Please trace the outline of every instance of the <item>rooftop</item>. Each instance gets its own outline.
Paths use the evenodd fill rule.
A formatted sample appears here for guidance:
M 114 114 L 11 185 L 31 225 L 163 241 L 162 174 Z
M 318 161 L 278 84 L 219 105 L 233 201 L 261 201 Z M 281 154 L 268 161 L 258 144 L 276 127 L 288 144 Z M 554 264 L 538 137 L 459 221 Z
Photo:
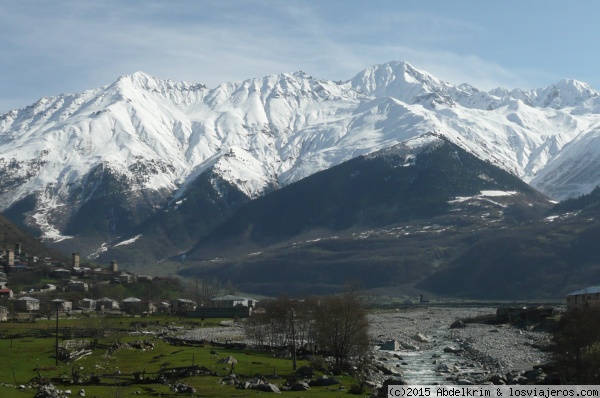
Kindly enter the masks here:
M 579 295 L 586 294 L 595 294 L 600 293 L 600 286 L 594 286 L 590 287 L 583 289 L 567 294 L 567 296 Z

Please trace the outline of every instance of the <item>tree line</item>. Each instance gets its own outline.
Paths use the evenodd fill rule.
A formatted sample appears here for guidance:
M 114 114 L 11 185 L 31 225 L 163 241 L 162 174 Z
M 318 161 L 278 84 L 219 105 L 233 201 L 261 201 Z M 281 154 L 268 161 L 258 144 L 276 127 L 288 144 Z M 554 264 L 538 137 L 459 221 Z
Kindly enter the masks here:
M 359 297 L 354 290 L 348 289 L 345 293 L 333 296 L 311 297 L 299 300 L 282 297 L 265 302 L 262 307 L 265 310 L 255 314 L 245 323 L 245 333 L 255 346 L 296 350 L 301 353 L 330 355 L 334 358 L 334 370 L 339 372 L 346 368 L 351 358 L 360 358 L 365 356 L 369 348 L 368 330 L 369 324 L 366 312 Z

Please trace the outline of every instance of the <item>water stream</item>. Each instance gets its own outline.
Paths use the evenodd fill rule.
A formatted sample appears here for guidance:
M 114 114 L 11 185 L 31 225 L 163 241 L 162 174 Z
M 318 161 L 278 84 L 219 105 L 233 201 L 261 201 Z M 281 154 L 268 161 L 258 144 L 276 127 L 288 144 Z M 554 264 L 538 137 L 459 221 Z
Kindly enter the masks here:
M 469 366 L 470 361 L 453 353 L 444 352 L 445 347 L 453 347 L 458 348 L 457 343 L 451 340 L 447 329 L 434 332 L 430 337 L 432 341 L 426 348 L 418 350 L 406 350 L 396 351 L 393 353 L 403 359 L 393 358 L 387 361 L 388 365 L 397 369 L 396 365 L 400 365 L 399 367 L 403 374 L 403 378 L 409 385 L 454 384 L 446 379 L 449 377 L 469 378 L 471 376 L 481 374 L 484 370 L 479 367 Z M 443 365 L 446 365 L 450 371 L 443 371 Z

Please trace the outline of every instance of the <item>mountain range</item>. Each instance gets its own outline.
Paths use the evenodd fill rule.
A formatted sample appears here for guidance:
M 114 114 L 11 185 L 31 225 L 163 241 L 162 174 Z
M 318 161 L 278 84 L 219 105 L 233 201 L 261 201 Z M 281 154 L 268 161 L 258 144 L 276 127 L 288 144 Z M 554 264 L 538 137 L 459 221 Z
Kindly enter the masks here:
M 451 85 L 405 63 L 396 61 L 370 67 L 344 83 L 317 79 L 301 71 L 229 83 L 210 89 L 203 85 L 157 79 L 141 72 L 124 76 L 108 86 L 79 93 L 42 98 L 33 105 L 0 115 L 0 208 L 5 216 L 67 252 L 75 251 L 100 260 L 116 258 L 130 264 L 211 260 L 233 252 L 244 256 L 267 248 L 287 247 L 301 236 L 319 238 L 418 223 L 457 214 L 464 203 L 495 203 L 496 221 L 513 224 L 539 217 L 555 202 L 588 194 L 600 183 L 599 158 L 600 93 L 582 82 L 566 80 L 536 90 L 498 89 L 485 92 L 467 84 Z M 481 192 L 512 192 L 497 202 Z M 482 218 L 481 206 L 474 212 Z M 478 198 L 463 202 L 458 198 Z

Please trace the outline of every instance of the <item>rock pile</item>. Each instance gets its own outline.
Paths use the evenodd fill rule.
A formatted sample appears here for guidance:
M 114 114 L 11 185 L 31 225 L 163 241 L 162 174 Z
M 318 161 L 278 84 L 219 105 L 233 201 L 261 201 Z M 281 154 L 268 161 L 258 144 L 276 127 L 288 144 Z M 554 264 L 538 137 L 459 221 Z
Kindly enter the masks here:
M 52 384 L 46 384 L 38 386 L 36 394 L 33 398 L 66 398 L 72 396 L 72 390 L 65 390 L 63 391 L 58 389 Z M 77 394 L 78 396 L 83 397 L 87 396 L 84 389 L 80 389 Z

